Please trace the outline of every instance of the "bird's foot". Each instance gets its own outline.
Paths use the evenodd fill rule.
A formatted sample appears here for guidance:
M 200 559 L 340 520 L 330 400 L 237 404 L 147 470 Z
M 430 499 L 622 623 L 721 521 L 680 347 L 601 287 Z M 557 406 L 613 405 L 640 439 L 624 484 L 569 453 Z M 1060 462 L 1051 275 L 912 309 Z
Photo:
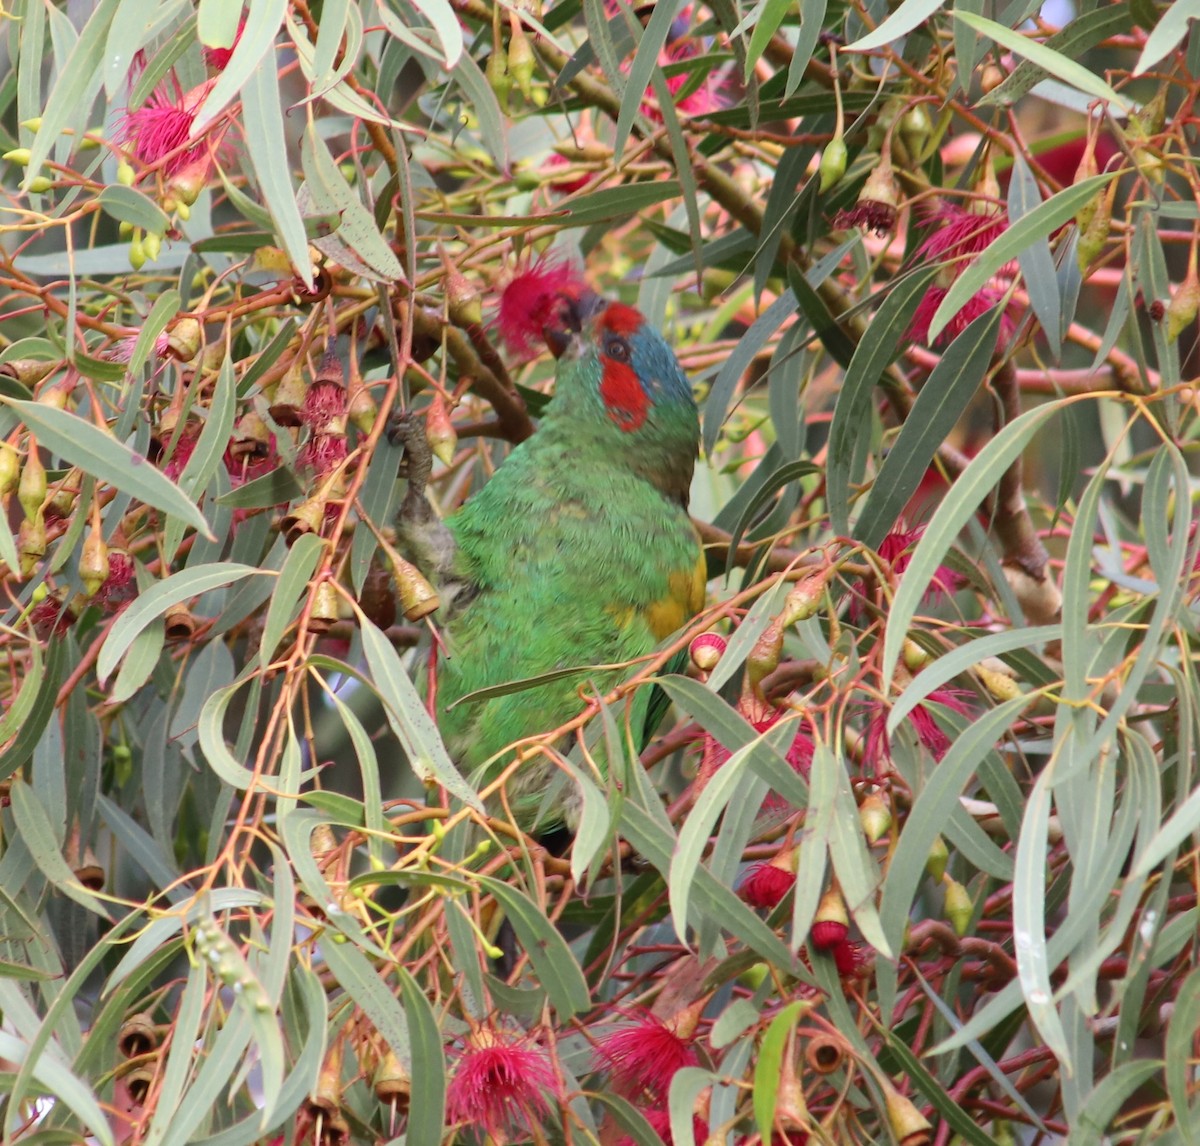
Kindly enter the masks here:
M 425 494 L 432 467 L 433 455 L 427 440 L 423 421 L 410 410 L 403 410 L 391 418 L 387 432 L 388 439 L 393 444 L 401 444 L 404 449 L 405 468 L 407 472 L 407 488 L 399 515 L 402 520 L 417 523 L 427 520 L 431 512 Z

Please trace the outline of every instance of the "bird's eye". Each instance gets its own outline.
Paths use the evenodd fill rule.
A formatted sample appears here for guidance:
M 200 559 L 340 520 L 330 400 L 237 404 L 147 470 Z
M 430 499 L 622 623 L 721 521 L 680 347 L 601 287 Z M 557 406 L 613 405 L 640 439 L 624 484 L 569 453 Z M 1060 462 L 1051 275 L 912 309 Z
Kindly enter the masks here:
M 629 344 L 625 339 L 618 337 L 613 337 L 605 340 L 604 351 L 607 357 L 618 362 L 628 362 L 632 356 Z

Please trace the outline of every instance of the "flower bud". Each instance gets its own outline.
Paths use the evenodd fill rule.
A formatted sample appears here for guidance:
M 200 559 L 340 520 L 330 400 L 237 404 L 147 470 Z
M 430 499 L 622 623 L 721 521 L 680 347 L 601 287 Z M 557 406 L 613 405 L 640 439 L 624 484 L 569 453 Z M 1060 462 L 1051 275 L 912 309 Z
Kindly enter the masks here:
M 118 183 L 125 186 L 132 186 L 135 180 L 136 174 L 132 165 L 123 159 L 118 165 L 116 173 L 116 178 Z
M 929 654 L 923 647 L 913 640 L 905 638 L 902 648 L 902 657 L 904 665 L 910 672 L 915 673 L 931 663 L 932 659 Z
M 981 72 L 980 83 L 981 89 L 984 94 L 989 94 L 1001 85 L 1006 77 L 1002 69 L 993 63 L 988 63 Z
M 901 139 L 913 163 L 917 163 L 924 158 L 924 152 L 934 130 L 927 109 L 923 103 L 917 103 L 908 109 L 899 121 L 899 128 Z
M 402 611 L 409 621 L 416 621 L 436 611 L 440 604 L 438 595 L 428 581 L 414 565 L 395 554 L 392 559 L 393 563 L 393 575 L 396 585 Z
M 1190 268 L 1186 278 L 1173 295 L 1166 309 L 1166 337 L 1169 342 L 1175 341 L 1184 330 L 1195 321 L 1197 314 L 1200 310 L 1200 281 L 1194 265 Z
M 53 181 L 46 177 L 39 175 L 30 180 L 26 190 L 31 193 L 44 193 L 50 190 L 54 186 Z
M 926 872 L 932 877 L 935 882 L 940 883 L 944 877 L 949 857 L 948 848 L 942 836 L 938 834 L 931 847 L 925 863 Z
M 996 700 L 1002 702 L 1016 698 L 1022 694 L 1019 684 L 1014 678 L 1006 674 L 990 669 L 983 665 L 977 665 L 974 670 L 975 674 L 991 696 Z
M 40 515 L 46 499 L 48 486 L 45 468 L 41 460 L 34 435 L 30 434 L 28 438 L 28 450 L 18 483 L 18 498 L 28 520 Z
M 943 878 L 944 896 L 944 915 L 960 938 L 967 934 L 974 912 L 974 904 L 966 888 L 959 882 L 948 876 Z
M 1113 180 L 1109 185 L 1108 190 L 1097 195 L 1087 227 L 1081 232 L 1076 251 L 1077 261 L 1081 271 L 1086 272 L 1092 263 L 1103 253 L 1111 227 L 1113 205 L 1117 180 Z
M 0 497 L 6 496 L 16 489 L 20 474 L 20 458 L 15 446 L 4 440 L 0 445 Z
M 175 211 L 184 206 L 191 206 L 197 201 L 207 182 L 206 172 L 207 161 L 191 165 L 170 178 L 165 187 L 166 196 L 175 201 Z
M 535 61 L 532 48 L 515 11 L 509 10 L 510 34 L 507 58 L 507 71 L 526 101 L 533 101 L 532 83 Z
M 799 622 L 810 618 L 816 614 L 823 600 L 826 581 L 826 577 L 823 573 L 807 577 L 797 583 L 787 595 L 781 615 L 781 626 L 786 629 Z
M 434 395 L 426 414 L 425 434 L 428 445 L 434 456 L 447 465 L 452 464 L 457 444 L 457 435 L 448 413 L 443 395 L 438 391 Z
M 508 71 L 507 57 L 497 42 L 489 55 L 485 69 L 485 76 L 496 97 L 502 111 L 507 112 L 509 104 L 509 97 L 512 85 L 512 81 Z
M 689 646 L 689 656 L 694 666 L 700 671 L 706 673 L 711 672 L 716 666 L 727 647 L 727 643 L 724 637 L 716 633 L 706 632 L 693 639 Z
M 17 148 L 4 153 L 2 158 L 19 166 L 24 167 L 28 165 L 31 159 L 31 151 L 27 148 Z
M 152 232 L 147 232 L 143 239 L 142 245 L 147 261 L 155 262 L 161 252 L 161 247 L 162 241 L 160 236 Z
M 892 823 L 892 817 L 889 809 L 878 792 L 875 792 L 865 798 L 859 808 L 859 818 L 866 837 L 870 843 L 874 844 L 890 830 Z
M 33 576 L 46 552 L 47 538 L 43 513 L 39 511 L 34 517 L 23 519 L 18 530 L 17 547 L 21 579 L 25 580 Z
M 110 571 L 110 562 L 108 550 L 101 531 L 97 525 L 93 524 L 82 546 L 79 561 L 79 573 L 86 595 L 90 597 L 95 594 L 108 578 Z
M 128 255 L 129 262 L 133 270 L 138 271 L 145 265 L 146 260 L 146 256 L 143 244 L 140 238 L 135 235 L 130 244 Z
M 831 886 L 822 896 L 817 908 L 809 935 L 809 945 L 817 951 L 828 952 L 846 939 L 849 931 L 849 919 L 843 898 L 836 886 Z
M 461 326 L 481 324 L 483 320 L 482 305 L 479 291 L 459 271 L 449 266 L 445 282 L 445 289 L 451 317 L 457 325 Z
M 781 617 L 775 617 L 770 623 L 755 643 L 746 661 L 747 686 L 753 693 L 760 694 L 762 681 L 778 667 L 783 645 L 783 627 Z
M 187 203 L 179 202 L 174 206 L 174 213 L 178 220 L 185 222 L 190 219 L 190 207 Z
M 818 190 L 825 192 L 833 188 L 841 179 L 845 172 L 848 160 L 848 151 L 843 137 L 839 132 L 827 145 L 822 154 L 818 168 L 820 181 Z

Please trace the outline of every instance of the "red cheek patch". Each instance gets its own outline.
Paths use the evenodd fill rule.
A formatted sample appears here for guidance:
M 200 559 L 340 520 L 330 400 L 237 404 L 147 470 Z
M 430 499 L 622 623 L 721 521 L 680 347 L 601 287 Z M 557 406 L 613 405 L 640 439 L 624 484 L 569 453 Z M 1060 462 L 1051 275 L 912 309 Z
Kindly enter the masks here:
M 642 315 L 637 309 L 621 303 L 612 303 L 604 311 L 597 322 L 603 330 L 622 336 L 628 336 L 634 334 L 641 328 L 645 321 Z
M 603 373 L 600 388 L 600 394 L 609 416 L 622 431 L 629 432 L 637 429 L 645 423 L 648 414 L 649 399 L 634 370 L 628 364 L 607 360 L 603 364 Z

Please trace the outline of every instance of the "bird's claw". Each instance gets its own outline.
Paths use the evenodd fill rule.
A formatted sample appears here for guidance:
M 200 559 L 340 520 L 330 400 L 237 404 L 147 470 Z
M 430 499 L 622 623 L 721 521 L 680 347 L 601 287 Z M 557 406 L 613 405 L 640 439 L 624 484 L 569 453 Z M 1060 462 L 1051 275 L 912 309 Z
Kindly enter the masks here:
M 407 488 L 400 512 L 401 519 L 412 522 L 422 522 L 430 516 L 430 509 L 425 493 L 432 467 L 433 455 L 426 438 L 424 422 L 409 410 L 403 410 L 391 419 L 387 432 L 389 442 L 403 446 L 407 481 Z

